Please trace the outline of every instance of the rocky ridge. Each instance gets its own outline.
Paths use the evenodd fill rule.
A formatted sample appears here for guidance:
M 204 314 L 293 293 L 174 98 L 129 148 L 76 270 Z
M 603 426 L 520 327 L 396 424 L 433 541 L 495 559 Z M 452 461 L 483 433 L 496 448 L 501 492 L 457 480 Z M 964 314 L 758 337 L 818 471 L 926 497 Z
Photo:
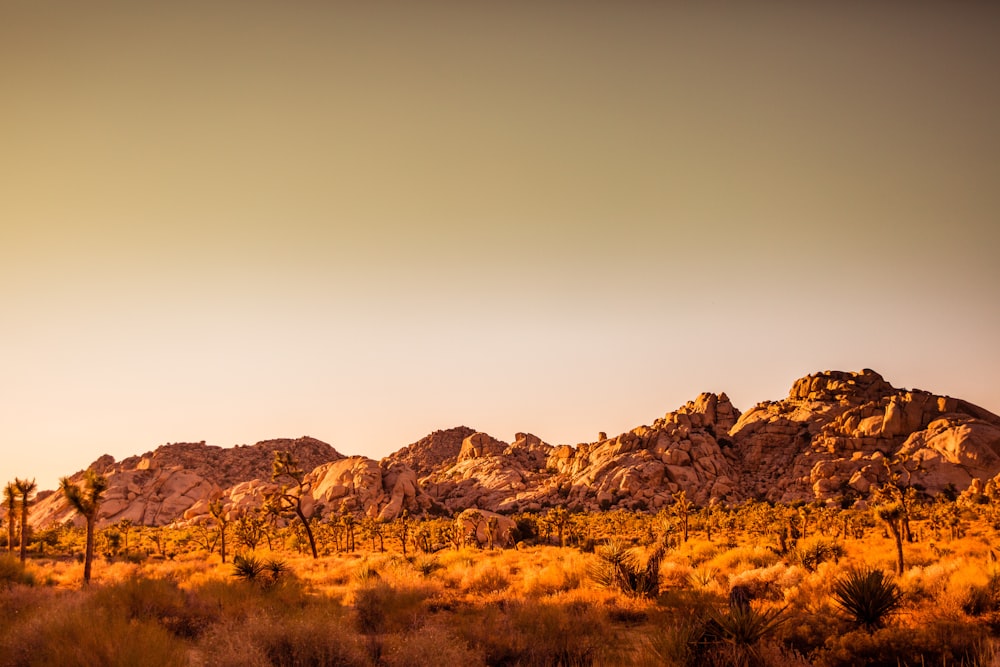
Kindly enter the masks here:
M 257 508 L 276 486 L 270 478 L 274 450 L 290 450 L 306 474 L 305 503 L 313 515 L 347 511 L 391 520 L 403 513 L 455 515 L 469 508 L 504 513 L 561 506 L 576 510 L 623 508 L 655 510 L 670 504 L 681 491 L 698 504 L 760 498 L 777 501 L 862 499 L 872 486 L 884 481 L 888 461 L 904 455 L 913 465 L 916 484 L 930 493 L 983 487 L 984 481 L 1000 477 L 1000 417 L 964 401 L 919 390 L 896 389 L 872 370 L 857 373 L 829 371 L 797 379 L 785 400 L 763 402 L 741 414 L 724 394 L 706 393 L 649 424 L 612 437 L 602 433 L 595 442 L 554 446 L 529 433 L 518 433 L 510 443 L 465 426 L 437 431 L 379 461 L 361 456 L 345 457 L 326 444 L 311 438 L 265 441 L 252 446 L 224 449 L 199 443 L 172 444 L 120 462 L 103 456 L 90 467 L 107 475 L 110 483 L 102 509 L 102 525 L 125 519 L 144 525 L 206 521 L 210 501 L 221 500 L 231 516 Z M 59 493 L 41 496 L 33 509 L 31 522 L 39 526 L 76 518 Z

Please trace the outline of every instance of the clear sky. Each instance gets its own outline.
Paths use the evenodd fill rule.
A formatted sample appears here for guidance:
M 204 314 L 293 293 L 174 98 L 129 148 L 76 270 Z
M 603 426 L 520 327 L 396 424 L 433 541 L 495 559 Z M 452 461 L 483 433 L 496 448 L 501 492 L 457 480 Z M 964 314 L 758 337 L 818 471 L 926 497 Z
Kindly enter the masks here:
M 224 446 L 309 434 L 347 453 L 381 457 L 439 428 L 468 425 L 509 441 L 518 430 L 570 445 L 647 423 L 704 391 L 727 392 L 740 409 L 785 396 L 795 378 L 819 370 L 875 368 L 894 384 L 958 396 L 1000 413 L 1000 39 L 1000 12 L 986 3 L 859 4 L 783 4 L 561 3 L 177 2 L 4 2 L 0 14 L 0 478 L 36 477 L 44 489 L 107 452 L 120 459 L 168 442 L 201 441 Z

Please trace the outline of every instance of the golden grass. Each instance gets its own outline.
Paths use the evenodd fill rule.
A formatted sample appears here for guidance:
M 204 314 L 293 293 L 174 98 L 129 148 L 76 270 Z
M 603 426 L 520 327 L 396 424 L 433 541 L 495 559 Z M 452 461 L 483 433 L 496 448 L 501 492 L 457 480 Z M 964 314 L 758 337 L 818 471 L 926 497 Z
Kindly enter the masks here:
M 904 607 L 886 629 L 859 634 L 831 603 L 831 583 L 854 566 L 870 565 L 891 573 L 895 567 L 895 544 L 876 530 L 862 540 L 815 536 L 809 540 L 835 542 L 843 556 L 806 568 L 759 535 L 745 536 L 734 548 L 696 533 L 688 542 L 668 551 L 660 565 L 660 595 L 654 599 L 638 599 L 597 587 L 586 575 L 595 556 L 570 547 L 522 545 L 518 550 L 450 549 L 431 554 L 362 551 L 313 559 L 291 552 L 258 553 L 283 559 L 290 571 L 274 586 L 260 587 L 234 579 L 232 565 L 207 552 L 178 553 L 174 559 L 147 558 L 138 562 L 95 560 L 93 585 L 81 588 L 82 565 L 74 559 L 34 559 L 22 570 L 11 560 L 0 561 L 0 665 L 252 665 L 338 664 L 345 665 L 721 665 L 753 655 L 758 665 L 998 665 L 995 641 L 1000 623 L 1000 568 L 989 556 L 997 533 L 984 522 L 959 540 L 932 539 L 905 545 L 907 568 L 896 580 L 904 594 Z M 752 648 L 711 641 L 711 617 L 727 609 L 729 592 L 736 585 L 751 593 L 755 609 L 783 609 L 783 622 Z

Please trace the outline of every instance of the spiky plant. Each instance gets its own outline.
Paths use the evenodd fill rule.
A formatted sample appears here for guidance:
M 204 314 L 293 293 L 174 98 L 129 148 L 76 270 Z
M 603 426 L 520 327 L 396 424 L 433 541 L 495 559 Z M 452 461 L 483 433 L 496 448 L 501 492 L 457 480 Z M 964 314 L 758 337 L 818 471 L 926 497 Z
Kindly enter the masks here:
M 659 592 L 659 567 L 666 550 L 665 542 L 659 542 L 644 563 L 626 543 L 620 540 L 612 539 L 607 544 L 597 548 L 595 552 L 597 560 L 592 563 L 589 572 L 590 577 L 598 586 L 617 589 L 626 594 L 641 597 L 655 597 Z
M 887 575 L 879 569 L 870 567 L 851 569 L 847 574 L 836 581 L 833 586 L 833 598 L 836 605 L 853 619 L 858 625 L 871 632 L 885 625 L 890 615 L 902 605 L 902 592 L 896 583 Z
M 250 583 L 258 583 L 266 570 L 266 565 L 263 559 L 257 557 L 251 554 L 249 555 L 238 554 L 234 556 L 232 563 L 233 569 L 233 576 L 243 581 Z
M 786 607 L 765 610 L 761 610 L 748 604 L 744 605 L 731 605 L 725 613 L 710 612 L 713 628 L 723 641 L 740 646 L 753 646 L 769 634 L 785 620 L 784 612 Z

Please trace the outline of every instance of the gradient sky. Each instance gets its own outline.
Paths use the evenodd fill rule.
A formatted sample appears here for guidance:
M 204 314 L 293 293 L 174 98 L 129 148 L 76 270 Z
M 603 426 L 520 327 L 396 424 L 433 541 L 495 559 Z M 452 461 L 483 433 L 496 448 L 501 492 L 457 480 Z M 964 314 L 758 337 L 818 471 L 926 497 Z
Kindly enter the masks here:
M 107 452 L 119 459 L 169 442 L 198 441 L 224 446 L 309 434 L 346 453 L 381 457 L 435 429 L 465 424 L 509 441 L 517 430 L 571 445 L 648 423 L 704 391 L 727 392 L 740 409 L 785 396 L 794 379 L 819 370 L 875 368 L 894 384 L 958 396 L 1000 413 L 1000 76 L 1000 12 L 984 2 L 818 8 L 814 3 L 685 7 L 656 3 L 261 3 L 235 2 L 9 3 L 0 8 L 0 480 L 35 476 L 44 489 Z

